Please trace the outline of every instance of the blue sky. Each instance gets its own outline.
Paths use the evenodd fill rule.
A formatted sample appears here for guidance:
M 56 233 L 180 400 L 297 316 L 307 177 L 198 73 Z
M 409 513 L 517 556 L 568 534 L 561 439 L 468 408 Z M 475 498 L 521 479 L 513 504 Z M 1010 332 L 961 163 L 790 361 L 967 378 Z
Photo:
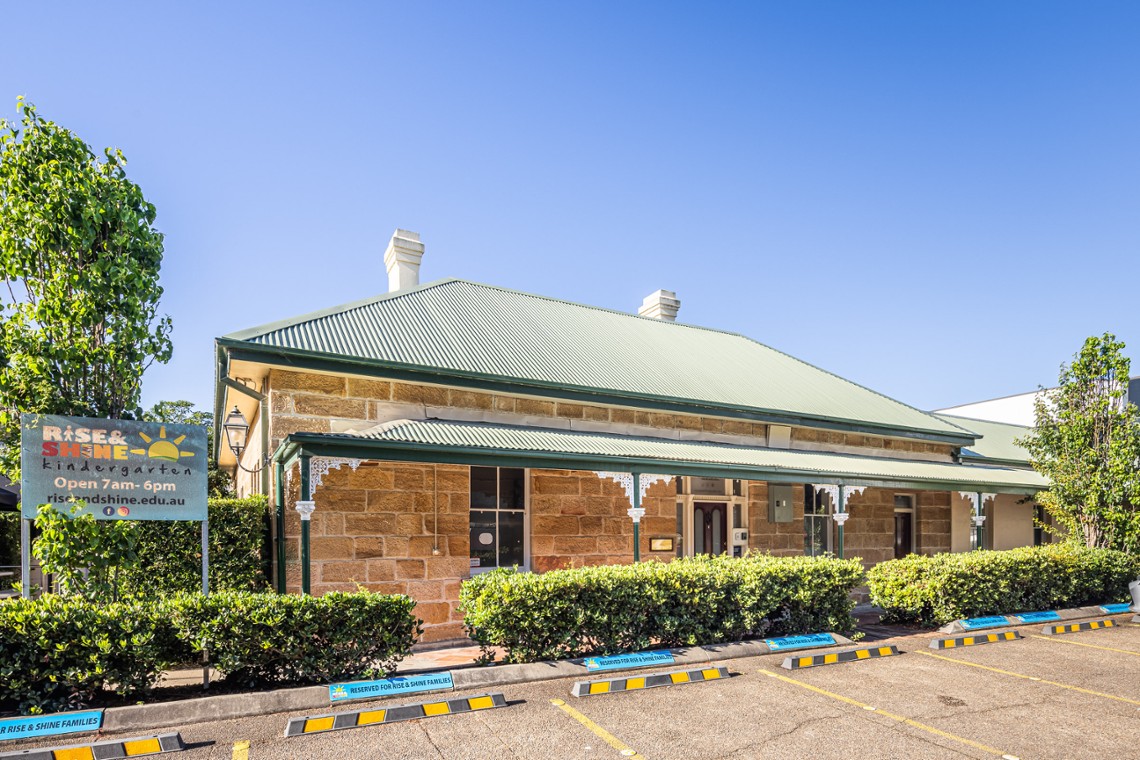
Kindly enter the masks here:
M 0 116 L 13 117 L 18 94 L 95 146 L 117 145 L 157 211 L 166 242 L 163 309 L 174 318 L 175 358 L 145 376 L 144 403 L 181 397 L 211 407 L 214 336 L 386 291 L 382 252 L 396 226 L 419 231 L 426 245 L 423 280 L 455 276 L 632 312 L 657 287 L 678 291 L 682 321 L 737 331 L 918 407 L 931 408 L 1015 393 L 1049 383 L 1087 335 L 1111 330 L 1128 343 L 1140 373 L 1140 256 L 1140 5 L 1133 3 L 517 3 L 52 3 L 6 5 L 0 84 Z

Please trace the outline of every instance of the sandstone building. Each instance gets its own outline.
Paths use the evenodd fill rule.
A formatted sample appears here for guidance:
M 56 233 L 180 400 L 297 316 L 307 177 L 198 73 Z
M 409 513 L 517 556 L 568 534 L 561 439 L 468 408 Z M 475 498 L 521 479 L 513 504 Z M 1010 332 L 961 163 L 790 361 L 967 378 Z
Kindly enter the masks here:
M 1024 428 L 919 411 L 739 335 L 675 322 L 680 301 L 661 290 L 646 298 L 637 316 L 460 280 L 417 283 L 423 247 L 417 234 L 397 230 L 385 255 L 391 287 L 386 295 L 227 335 L 217 340 L 217 449 L 222 466 L 236 467 L 239 493 L 266 492 L 274 509 L 275 577 L 280 591 L 374 590 L 414 596 L 429 641 L 463 636 L 458 594 L 461 580 L 489 568 L 515 565 L 533 571 L 592 564 L 658 560 L 703 553 L 845 554 L 870 564 L 906 554 L 1009 547 L 1035 543 L 1034 508 L 1026 499 L 1044 485 L 1014 442 Z M 222 431 L 227 420 L 249 421 L 246 441 L 236 458 Z

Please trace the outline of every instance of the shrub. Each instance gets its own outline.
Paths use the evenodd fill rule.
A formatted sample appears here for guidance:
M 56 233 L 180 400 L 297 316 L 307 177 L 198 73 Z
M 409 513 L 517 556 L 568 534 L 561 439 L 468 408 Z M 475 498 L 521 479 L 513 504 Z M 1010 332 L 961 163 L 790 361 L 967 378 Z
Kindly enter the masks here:
M 47 595 L 35 600 L 11 599 L 0 603 L 0 700 L 15 703 L 22 713 L 75 709 L 90 704 L 107 688 L 122 696 L 138 696 L 154 686 L 163 670 L 178 660 L 173 631 L 156 605 L 135 602 L 103 604 L 76 597 Z
M 469 634 L 487 653 L 493 647 L 503 647 L 507 662 L 522 662 L 643 650 L 651 646 L 675 647 L 738 640 L 750 636 L 853 629 L 850 593 L 864 578 L 860 561 L 829 558 L 778 558 L 767 555 L 750 555 L 744 558 L 704 557 L 680 559 L 667 563 L 649 562 L 620 566 L 597 566 L 535 574 L 503 569 L 482 574 L 463 582 L 460 597 Z
M 418 620 L 411 614 L 416 602 L 407 596 L 332 592 L 319 597 L 225 592 L 208 596 L 186 595 L 172 598 L 169 607 L 175 631 L 197 651 L 207 650 L 211 664 L 224 674 L 227 682 L 247 687 L 281 684 L 326 682 L 352 676 L 379 677 L 394 670 L 396 663 L 408 654 L 420 630 Z
M 268 587 L 266 568 L 269 556 L 268 506 L 263 496 L 244 499 L 209 498 L 209 569 L 210 591 L 262 591 Z M 132 524 L 136 537 L 137 562 L 125 571 L 122 583 L 124 593 L 155 596 L 184 592 L 194 593 L 201 590 L 201 523 L 186 521 L 143 521 Z
M 940 554 L 928 557 L 915 555 L 878 564 L 868 572 L 871 601 L 884 610 L 883 622 L 917 623 L 929 626 L 940 625 L 961 618 L 1078 606 L 1128 600 L 1127 584 L 1140 574 L 1140 557 L 1119 552 L 1061 544 L 1000 551 L 981 551 Z
M 38 559 L 43 573 L 52 575 L 55 588 L 62 594 L 103 602 L 118 602 L 122 597 L 124 575 L 138 562 L 134 525 L 127 522 L 97 520 L 92 514 L 79 514 L 85 504 L 81 501 L 72 505 L 66 513 L 46 504 L 39 506 L 35 522 L 39 535 L 33 542 L 31 554 Z
M 212 662 L 230 682 L 242 686 L 328 681 L 358 675 L 369 677 L 388 672 L 408 653 L 420 629 L 412 611 L 414 601 L 404 596 L 335 593 L 317 597 L 227 592 L 204 597 L 200 594 L 176 595 L 163 600 L 103 604 L 72 596 L 46 595 L 35 600 L 13 599 L 0 602 L 0 702 L 15 704 L 22 713 L 75 709 L 92 704 L 108 689 L 130 699 L 145 695 L 170 666 L 198 659 L 205 646 Z
M 20 564 L 20 512 L 0 512 L 0 566 L 15 566 Z

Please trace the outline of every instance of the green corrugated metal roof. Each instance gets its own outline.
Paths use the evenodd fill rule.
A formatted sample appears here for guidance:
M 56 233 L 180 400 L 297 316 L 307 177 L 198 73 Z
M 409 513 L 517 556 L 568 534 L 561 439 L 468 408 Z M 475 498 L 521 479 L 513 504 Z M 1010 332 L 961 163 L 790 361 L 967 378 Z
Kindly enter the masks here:
M 748 412 L 856 424 L 888 435 L 892 431 L 968 444 L 973 437 L 959 427 L 822 370 L 738 334 L 668 322 L 454 279 L 438 282 L 232 334 L 223 339 L 273 349 L 348 358 L 399 367 L 423 368 L 442 376 L 483 377 L 567 389 L 619 394 L 626 398 L 682 402 Z
M 1031 428 L 1019 425 L 977 419 L 941 413 L 934 413 L 937 417 L 978 434 L 981 438 L 972 445 L 962 449 L 962 456 L 966 457 L 997 460 L 1003 462 L 1015 462 L 1029 464 L 1029 452 L 1014 441 L 1031 432 Z
M 1034 471 L 1006 467 L 965 465 L 710 443 L 482 423 L 435 420 L 400 420 L 353 432 L 338 434 L 295 434 L 289 438 L 303 447 L 313 441 L 367 442 L 375 446 L 381 459 L 385 446 L 400 447 L 408 446 L 426 449 L 423 461 L 432 461 L 432 451 L 490 452 L 503 455 L 532 453 L 576 461 L 584 459 L 621 468 L 623 460 L 637 460 L 663 474 L 682 474 L 685 466 L 716 466 L 748 470 L 758 478 L 813 479 L 817 482 L 845 482 L 851 485 L 906 484 L 964 490 L 1032 492 L 1046 486 L 1045 480 Z

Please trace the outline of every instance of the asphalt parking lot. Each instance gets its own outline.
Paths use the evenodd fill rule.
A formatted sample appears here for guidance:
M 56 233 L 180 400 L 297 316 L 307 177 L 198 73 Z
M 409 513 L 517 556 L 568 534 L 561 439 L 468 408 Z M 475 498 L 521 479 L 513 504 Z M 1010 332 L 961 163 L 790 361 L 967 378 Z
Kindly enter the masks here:
M 217 760 L 351 758 L 453 759 L 528 758 L 586 760 L 629 757 L 653 760 L 708 758 L 1140 758 L 1140 627 L 1117 615 L 1117 627 L 1049 637 L 1041 635 L 1041 626 L 1019 627 L 1024 639 L 950 650 L 929 649 L 930 634 L 892 640 L 902 655 L 791 671 L 781 668 L 782 654 L 724 661 L 729 679 L 580 698 L 570 697 L 571 679 L 502 687 L 508 707 L 287 738 L 283 736 L 288 714 L 178 726 L 189 749 L 177 757 Z M 429 701 L 431 697 L 403 698 L 338 706 L 337 711 Z M 652 668 L 629 673 L 634 676 L 663 669 Z M 445 698 L 483 694 L 463 691 Z

